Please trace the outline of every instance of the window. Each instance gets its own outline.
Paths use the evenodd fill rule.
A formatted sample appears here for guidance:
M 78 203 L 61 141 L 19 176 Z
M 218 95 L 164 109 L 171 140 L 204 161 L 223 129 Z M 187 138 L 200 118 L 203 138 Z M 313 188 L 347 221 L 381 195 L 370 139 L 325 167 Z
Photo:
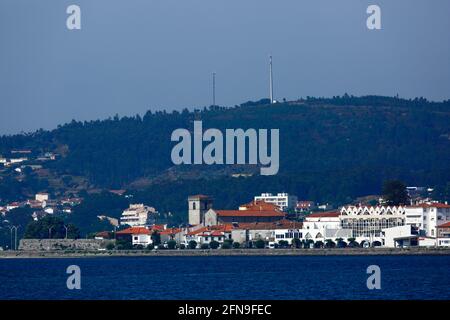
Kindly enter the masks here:
M 192 209 L 195 210 L 196 210 L 196 202 L 193 202 L 193 204 Z

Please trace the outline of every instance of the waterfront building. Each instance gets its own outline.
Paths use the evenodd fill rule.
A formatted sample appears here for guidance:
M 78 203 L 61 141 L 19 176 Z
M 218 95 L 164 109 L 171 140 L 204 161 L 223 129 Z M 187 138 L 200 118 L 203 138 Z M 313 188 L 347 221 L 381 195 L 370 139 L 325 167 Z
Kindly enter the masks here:
M 153 243 L 152 235 L 155 231 L 159 233 L 165 230 L 168 227 L 165 225 L 151 225 L 153 226 L 139 227 L 132 227 L 116 232 L 116 240 L 124 240 L 130 242 L 133 246 L 138 245 L 146 246 Z
M 353 235 L 352 230 L 348 228 L 342 228 L 340 221 L 340 213 L 336 211 L 326 212 L 314 213 L 306 216 L 303 223 L 302 238 L 304 240 L 320 241 L 324 242 L 328 239 L 335 241 L 335 239 L 340 238 L 344 239 L 351 238 Z
M 279 193 L 275 195 L 271 193 L 263 193 L 259 196 L 255 196 L 253 201 L 262 201 L 276 205 L 280 210 L 285 211 L 289 209 L 293 209 L 296 207 L 298 200 L 296 196 L 290 195 L 287 193 Z
M 437 226 L 437 237 L 436 242 L 437 246 L 448 247 L 450 247 L 450 222 L 447 222 L 443 224 Z
M 156 209 L 152 207 L 146 206 L 143 204 L 131 204 L 127 209 L 123 211 L 120 220 L 120 225 L 127 225 L 133 227 L 143 227 L 152 224 L 150 220 L 152 216 L 156 215 L 157 213 Z
M 188 245 L 190 241 L 194 240 L 199 248 L 202 244 L 208 244 L 213 241 L 217 241 L 221 244 L 226 240 L 232 240 L 232 234 L 233 226 L 229 224 L 225 224 L 227 225 L 222 225 L 206 226 L 198 228 L 194 228 L 194 230 L 191 230 L 185 234 L 185 239 L 184 244 Z
M 396 248 L 401 248 L 406 247 L 417 246 L 419 239 L 418 232 L 416 228 L 410 225 L 403 225 L 401 226 L 393 227 L 382 230 L 381 239 L 382 237 L 381 245 L 385 247 Z
M 437 234 L 437 226 L 445 223 L 450 221 L 450 205 L 444 203 L 428 202 L 406 207 L 405 213 L 406 221 L 405 223 L 409 225 L 415 226 L 419 231 L 420 236 L 432 238 L 436 238 Z
M 208 226 L 221 224 L 234 223 L 245 223 L 268 222 L 273 222 L 281 220 L 285 218 L 285 214 L 276 205 L 264 202 L 265 201 L 254 201 L 248 204 L 241 205 L 238 210 L 222 210 L 210 209 L 205 214 L 204 225 Z
M 375 241 L 381 241 L 382 230 L 399 226 L 403 226 L 405 223 L 405 206 L 352 206 L 344 206 L 340 211 L 340 226 L 344 229 L 351 229 L 353 236 L 361 241 L 368 241 L 372 243 Z
M 119 240 L 123 239 L 129 242 L 131 241 L 132 245 L 139 245 L 146 246 L 153 243 L 151 235 L 152 235 L 152 230 L 147 227 L 130 227 L 132 228 L 127 228 L 127 229 L 116 232 L 116 238 Z

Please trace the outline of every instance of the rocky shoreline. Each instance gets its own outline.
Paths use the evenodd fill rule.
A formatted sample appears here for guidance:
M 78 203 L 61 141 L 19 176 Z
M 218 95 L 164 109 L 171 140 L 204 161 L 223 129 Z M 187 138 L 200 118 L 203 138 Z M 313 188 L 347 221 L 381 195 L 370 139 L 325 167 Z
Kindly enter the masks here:
M 109 257 L 144 257 L 167 256 L 181 257 L 186 256 L 281 256 L 354 256 L 358 255 L 363 256 L 390 255 L 450 255 L 450 248 L 358 248 L 344 248 L 342 249 L 334 248 L 332 249 L 238 249 L 178 250 L 155 250 L 151 251 L 145 250 L 129 250 L 117 251 L 119 250 L 103 251 L 99 250 L 95 251 L 47 250 L 26 251 L 22 250 L 16 251 L 0 251 L 0 259 L 5 258 L 86 258 Z

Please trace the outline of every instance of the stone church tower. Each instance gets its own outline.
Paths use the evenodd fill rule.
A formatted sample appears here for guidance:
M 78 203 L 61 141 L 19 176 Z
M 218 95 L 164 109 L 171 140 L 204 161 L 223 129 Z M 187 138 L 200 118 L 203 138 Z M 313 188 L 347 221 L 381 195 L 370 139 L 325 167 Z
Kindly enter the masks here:
M 204 223 L 204 218 L 205 214 L 208 210 L 212 208 L 213 199 L 205 195 L 195 195 L 188 197 L 188 217 L 190 225 L 196 225 Z

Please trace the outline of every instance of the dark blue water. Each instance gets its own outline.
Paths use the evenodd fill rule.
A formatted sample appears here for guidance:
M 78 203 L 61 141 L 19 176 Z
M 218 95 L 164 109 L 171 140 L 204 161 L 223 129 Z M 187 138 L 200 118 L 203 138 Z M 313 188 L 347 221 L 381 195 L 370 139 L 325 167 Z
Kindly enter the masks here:
M 295 257 L 284 256 L 280 257 L 161 257 L 62 259 L 0 259 L 0 299 L 198 299 L 445 299 L 450 300 L 450 256 L 299 256 Z M 66 286 L 67 275 L 66 268 L 70 265 L 78 265 L 81 269 L 81 290 L 68 290 Z M 368 290 L 366 284 L 368 276 L 366 270 L 369 265 L 378 265 L 381 269 L 381 290 Z

